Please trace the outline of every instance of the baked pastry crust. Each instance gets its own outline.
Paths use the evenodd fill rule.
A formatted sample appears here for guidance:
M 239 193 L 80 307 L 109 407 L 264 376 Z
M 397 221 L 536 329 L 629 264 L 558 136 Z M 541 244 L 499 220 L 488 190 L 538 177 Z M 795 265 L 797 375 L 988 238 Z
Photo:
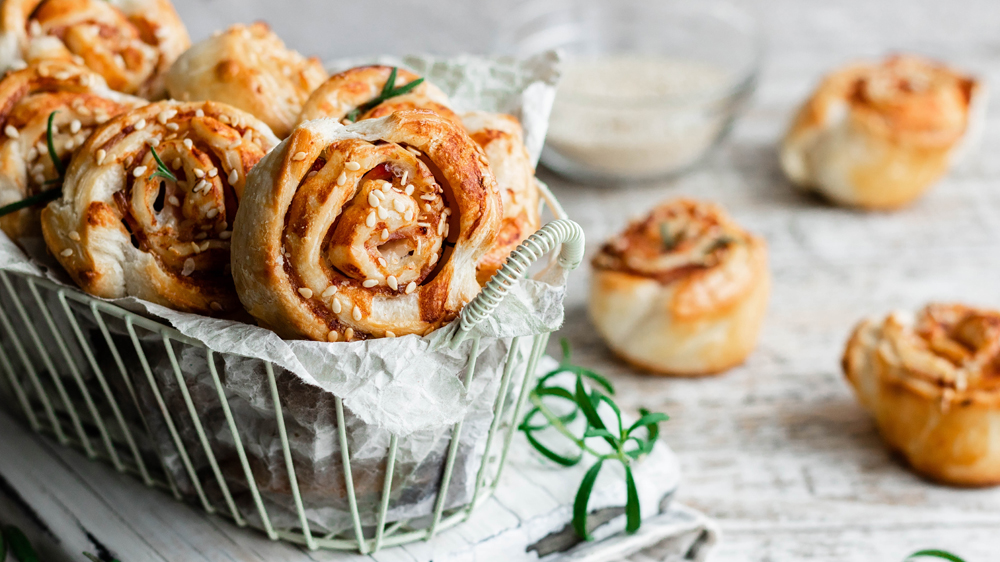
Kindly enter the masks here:
M 884 62 L 854 64 L 828 75 L 799 111 L 781 145 L 780 158 L 783 170 L 794 184 L 804 189 L 818 192 L 837 203 L 874 210 L 898 208 L 912 202 L 943 176 L 983 119 L 986 98 L 983 83 L 936 62 L 910 55 L 888 57 Z
M 48 118 L 53 111 L 53 147 L 63 166 L 83 144 L 94 128 L 120 113 L 145 104 L 145 100 L 110 90 L 99 74 L 70 62 L 53 60 L 34 63 L 21 70 L 8 72 L 0 82 L 0 206 L 6 205 L 54 187 L 59 174 L 48 153 L 47 142 Z M 0 228 L 13 239 L 25 236 L 40 236 L 39 207 L 25 209 L 0 217 Z
M 766 309 L 770 285 L 765 242 L 742 229 L 714 204 L 687 199 L 678 199 L 658 206 L 646 218 L 634 222 L 622 233 L 605 244 L 594 258 L 589 304 L 590 316 L 599 333 L 614 352 L 629 362 L 646 370 L 667 375 L 694 376 L 717 373 L 742 363 L 755 346 Z
M 294 126 L 304 103 L 315 89 L 327 79 L 327 74 L 316 56 L 307 58 L 287 47 L 262 21 L 248 25 L 237 24 L 214 36 L 196 44 L 182 54 L 166 74 L 166 85 L 171 97 L 184 101 L 211 100 L 226 103 L 255 115 L 270 126 L 273 132 L 280 138 L 286 137 Z
M 541 219 L 539 209 L 539 192 L 535 177 L 535 171 L 523 140 L 523 131 L 519 122 L 514 116 L 477 111 L 462 113 L 462 121 L 471 138 L 484 149 L 499 186 L 503 204 L 503 217 L 500 231 L 490 250 L 480 261 L 477 276 L 480 284 L 484 285 L 504 263 L 511 252 L 525 239 L 541 227 Z
M 42 212 L 42 229 L 48 248 L 80 287 L 88 293 L 105 298 L 134 296 L 178 310 L 210 315 L 233 314 L 241 309 L 229 274 L 231 226 L 249 171 L 278 141 L 266 125 L 249 114 L 220 103 L 159 101 L 123 114 L 96 129 L 70 163 L 64 182 L 62 197 L 50 203 Z M 153 148 L 178 181 L 152 176 L 157 169 Z
M 855 328 L 847 344 L 842 361 L 845 375 L 863 406 L 873 414 L 885 443 L 905 458 L 915 471 L 933 480 L 960 486 L 979 486 L 1000 484 L 1000 359 L 1000 311 L 978 309 L 959 304 L 930 304 L 915 315 L 894 312 L 882 320 L 866 319 Z
M 169 0 L 5 0 L 0 7 L 0 70 L 43 59 L 58 59 L 72 61 L 85 65 L 103 76 L 111 89 L 151 99 L 158 99 L 164 96 L 163 75 L 174 61 L 191 44 L 187 31 Z
M 479 293 L 475 266 L 499 231 L 502 212 L 501 197 L 484 153 L 462 130 L 432 111 L 401 111 L 380 119 L 364 120 L 346 127 L 331 119 L 312 120 L 296 128 L 289 137 L 253 169 L 233 231 L 233 273 L 240 299 L 252 316 L 284 338 L 332 341 L 428 333 L 455 318 L 462 307 Z
M 392 67 L 380 65 L 353 67 L 332 76 L 312 93 L 303 106 L 298 120 L 300 124 L 306 121 L 325 117 L 341 121 L 352 111 L 378 97 L 391 74 Z M 358 116 L 358 121 L 386 116 L 396 111 L 418 109 L 432 111 L 461 126 L 461 119 L 450 109 L 448 97 L 437 87 L 425 80 L 408 93 L 391 98 Z M 400 87 L 421 78 L 415 74 L 398 67 L 394 87 Z

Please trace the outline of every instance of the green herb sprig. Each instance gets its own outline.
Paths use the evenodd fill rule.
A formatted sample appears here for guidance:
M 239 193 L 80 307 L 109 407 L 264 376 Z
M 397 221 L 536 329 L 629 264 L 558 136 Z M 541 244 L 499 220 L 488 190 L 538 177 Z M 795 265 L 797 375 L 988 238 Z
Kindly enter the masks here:
M 160 177 L 175 182 L 179 181 L 177 178 L 164 163 L 156 151 L 155 148 L 151 147 L 152 154 L 157 164 L 157 168 L 148 178 L 149 181 L 156 177 Z
M 928 557 L 929 558 L 937 558 L 949 561 L 950 562 L 965 562 L 963 559 L 956 555 L 946 551 L 936 549 L 920 550 L 912 554 L 907 557 L 903 562 L 908 562 L 915 559 Z
M 626 533 L 637 532 L 641 524 L 640 502 L 632 470 L 632 463 L 651 452 L 659 435 L 659 423 L 669 419 L 668 415 L 640 410 L 641 418 L 629 427 L 623 425 L 620 409 L 610 397 L 614 392 L 613 385 L 597 372 L 570 363 L 570 347 L 565 338 L 562 342 L 563 359 L 559 366 L 541 377 L 528 396 L 533 406 L 517 429 L 524 432 L 528 441 L 540 454 L 562 466 L 575 466 L 588 454 L 596 459 L 583 478 L 574 501 L 572 525 L 577 534 L 586 541 L 591 539 L 587 526 L 588 504 L 597 478 L 605 461 L 620 462 L 624 468 L 626 477 Z M 568 456 L 554 451 L 539 440 L 534 434 L 552 428 L 580 450 Z M 563 373 L 575 374 L 576 380 L 573 390 L 549 383 L 554 377 Z M 602 403 L 606 404 L 615 415 L 616 425 L 608 426 L 597 411 Z M 589 445 L 588 440 L 600 437 L 610 448 L 610 452 L 600 452 Z M 554 399 L 571 406 L 567 413 L 556 414 L 549 405 Z M 574 433 L 568 425 L 580 418 L 586 423 L 582 434 Z M 588 392 L 585 380 L 595 387 Z M 538 416 L 545 418 L 539 423 L 532 422 Z
M 54 147 L 53 134 L 53 124 L 54 116 L 59 111 L 54 111 L 49 114 L 46 132 L 46 142 L 49 156 L 59 177 L 44 182 L 44 185 L 58 184 L 57 187 L 45 190 L 16 202 L 0 207 L 0 217 L 35 205 L 49 202 L 61 196 L 62 192 L 62 184 L 65 174 L 65 168 Z
M 345 118 L 352 122 L 356 122 L 361 114 L 365 113 L 378 105 L 391 98 L 405 94 L 411 91 L 423 82 L 424 78 L 418 78 L 400 87 L 394 87 L 396 81 L 398 68 L 393 67 L 387 80 L 383 87 L 379 96 L 354 109 L 347 114 Z

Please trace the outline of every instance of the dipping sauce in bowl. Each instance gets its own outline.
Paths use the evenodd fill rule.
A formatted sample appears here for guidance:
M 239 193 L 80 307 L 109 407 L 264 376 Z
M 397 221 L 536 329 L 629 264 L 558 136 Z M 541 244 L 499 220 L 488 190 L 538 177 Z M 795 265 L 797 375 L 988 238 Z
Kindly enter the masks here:
M 542 0 L 532 3 L 531 10 L 514 15 L 501 34 L 507 50 L 522 56 L 550 48 L 559 49 L 566 58 L 542 158 L 543 165 L 565 176 L 582 181 L 616 183 L 664 178 L 690 168 L 721 140 L 753 91 L 762 49 L 753 19 L 727 4 L 700 3 L 681 6 L 633 0 Z

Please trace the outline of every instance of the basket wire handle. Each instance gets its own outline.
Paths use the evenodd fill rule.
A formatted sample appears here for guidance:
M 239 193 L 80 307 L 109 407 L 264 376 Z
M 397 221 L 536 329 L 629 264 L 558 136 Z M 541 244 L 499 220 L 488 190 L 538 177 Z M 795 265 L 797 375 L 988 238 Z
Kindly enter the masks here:
M 451 342 L 451 348 L 455 349 L 466 339 L 473 328 L 492 314 L 514 284 L 523 276 L 534 262 L 562 244 L 557 260 L 558 266 L 567 271 L 577 268 L 582 261 L 585 247 L 585 238 L 582 228 L 576 223 L 567 219 L 559 219 L 548 223 L 528 238 L 512 252 L 501 269 L 493 276 L 483 289 L 462 311 L 459 318 L 460 325 Z

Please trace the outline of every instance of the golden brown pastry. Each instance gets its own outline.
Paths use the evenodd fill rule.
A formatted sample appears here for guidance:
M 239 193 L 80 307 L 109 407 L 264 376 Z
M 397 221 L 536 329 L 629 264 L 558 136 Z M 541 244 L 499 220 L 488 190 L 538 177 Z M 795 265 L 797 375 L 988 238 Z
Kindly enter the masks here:
M 945 174 L 971 129 L 981 120 L 985 97 L 980 82 L 938 63 L 914 56 L 892 56 L 880 63 L 855 64 L 828 75 L 798 113 L 782 144 L 780 152 L 781 165 L 789 179 L 797 186 L 820 193 L 837 203 L 869 209 L 893 209 L 910 203 Z
M 47 59 L 61 59 L 85 65 L 103 76 L 111 89 L 156 100 L 164 95 L 163 75 L 174 61 L 190 44 L 188 33 L 169 0 L 4 0 L 0 8 L 0 69 L 22 66 L 26 62 Z
M 226 103 L 253 114 L 270 126 L 277 137 L 284 138 L 289 134 L 307 98 L 328 76 L 317 57 L 306 58 L 294 50 L 288 49 L 277 35 L 262 21 L 248 26 L 237 24 L 222 32 L 193 46 L 181 55 L 166 76 L 166 85 L 171 96 L 180 100 L 211 100 Z
M 402 95 L 392 97 L 368 109 L 362 107 L 378 98 L 392 73 L 392 67 L 373 65 L 352 68 L 334 75 L 316 89 L 305 103 L 299 116 L 299 123 L 318 118 L 327 117 L 346 122 L 381 117 L 400 110 L 419 109 L 433 111 L 459 125 L 462 121 L 450 108 L 447 96 L 433 84 L 423 81 L 412 90 Z M 397 69 L 395 87 L 401 87 L 421 78 L 405 69 Z M 349 115 L 357 109 L 358 115 Z
M 741 229 L 715 204 L 679 198 L 658 206 L 644 219 L 634 222 L 622 233 L 605 244 L 593 260 L 593 275 L 589 303 L 590 315 L 599 333 L 615 353 L 634 365 L 661 374 L 692 376 L 716 373 L 742 363 L 755 346 L 766 308 L 770 284 L 765 241 Z
M 1000 311 L 979 309 L 957 304 L 930 304 L 916 314 L 893 313 L 882 320 L 865 319 L 855 329 L 848 342 L 843 358 L 843 370 L 863 406 L 873 414 L 883 438 L 890 448 L 901 453 L 917 472 L 931 479 L 954 485 L 977 486 L 1000 484 Z
M 525 239 L 540 228 L 539 193 L 531 160 L 523 141 L 523 133 L 519 121 L 512 116 L 485 112 L 469 112 L 462 115 L 463 124 L 473 140 L 484 149 L 501 192 L 503 204 L 503 219 L 500 231 L 490 250 L 479 262 L 478 278 L 483 286 L 504 263 L 511 252 Z
M 0 207 L 59 187 L 59 169 L 64 169 L 70 158 L 83 144 L 94 128 L 120 113 L 145 104 L 145 100 L 110 90 L 101 76 L 86 68 L 70 62 L 54 60 L 35 63 L 22 70 L 10 72 L 0 81 L 0 195 Z M 0 228 L 13 239 L 28 235 L 41 235 L 38 220 L 40 205 L 0 217 Z M 52 140 L 58 163 L 50 157 L 47 144 L 48 121 L 52 113 Z
M 425 334 L 450 321 L 480 291 L 475 268 L 499 230 L 502 213 L 501 195 L 482 151 L 463 130 L 432 111 L 400 111 L 383 118 L 361 121 L 346 127 L 331 119 L 313 120 L 300 126 L 252 170 L 233 233 L 233 274 L 242 303 L 252 315 L 283 338 L 331 341 Z
M 50 203 L 42 212 L 42 229 L 48 248 L 81 288 L 92 295 L 108 298 L 134 296 L 181 311 L 218 315 L 240 310 L 229 269 L 231 229 L 248 172 L 278 141 L 268 127 L 254 117 L 228 105 L 211 102 L 162 101 L 122 114 L 96 129 L 70 163 L 61 198 Z

